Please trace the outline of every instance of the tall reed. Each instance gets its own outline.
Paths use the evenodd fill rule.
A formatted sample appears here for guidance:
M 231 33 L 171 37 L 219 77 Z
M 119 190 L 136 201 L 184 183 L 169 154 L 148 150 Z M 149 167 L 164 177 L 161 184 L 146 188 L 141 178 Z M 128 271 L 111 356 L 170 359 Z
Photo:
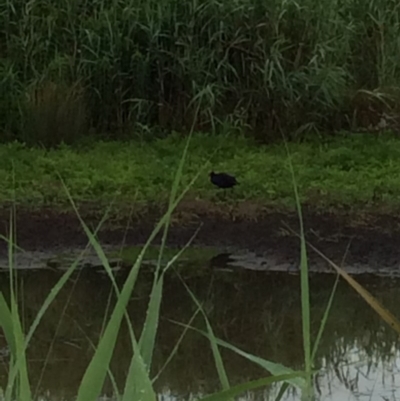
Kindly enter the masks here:
M 27 3 L 7 1 L 0 3 L 0 82 L 2 96 L 0 100 L 0 127 L 11 137 L 24 138 L 26 127 L 30 125 L 28 94 L 44 82 L 55 83 L 61 87 L 79 85 L 85 89 L 85 117 L 93 128 L 118 134 L 118 128 L 159 127 L 166 129 L 189 130 L 195 118 L 197 129 L 207 130 L 223 121 L 244 128 L 248 126 L 259 136 L 269 138 L 282 130 L 294 137 L 305 130 L 348 127 L 359 107 L 354 102 L 354 95 L 359 89 L 397 88 L 400 76 L 399 49 L 399 4 L 393 0 L 345 1 L 307 0 L 301 2 L 276 0 L 256 1 L 239 0 L 231 2 L 212 0 L 179 2 L 175 0 L 149 1 L 115 0 L 78 1 L 34 0 Z M 199 104 L 200 113 L 194 113 Z

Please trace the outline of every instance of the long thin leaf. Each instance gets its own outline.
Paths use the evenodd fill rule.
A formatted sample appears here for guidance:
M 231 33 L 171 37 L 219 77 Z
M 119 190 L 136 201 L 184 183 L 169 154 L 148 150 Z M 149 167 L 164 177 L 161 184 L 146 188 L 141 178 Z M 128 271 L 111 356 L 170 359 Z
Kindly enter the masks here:
M 232 399 L 242 394 L 247 391 L 257 389 L 263 387 L 270 386 L 270 385 L 278 382 L 289 381 L 297 377 L 296 372 L 291 374 L 285 374 L 273 376 L 252 381 L 234 386 L 226 390 L 204 397 L 199 400 L 204 401 L 223 401 Z
M 9 348 L 12 356 L 16 357 L 16 347 L 11 312 L 5 299 L 2 293 L 0 291 L 0 326 L 4 334 Z
M 318 349 L 319 344 L 321 340 L 322 336 L 333 302 L 336 292 L 339 281 L 340 276 L 341 275 L 337 274 L 335 282 L 329 298 L 327 306 L 325 309 L 318 333 L 313 347 L 311 358 L 313 362 Z M 349 241 L 348 246 L 347 244 L 346 250 L 343 256 L 341 264 L 343 265 L 350 248 L 351 241 Z
M 181 250 L 167 263 L 167 265 L 160 275 L 158 280 L 151 293 L 150 298 L 146 319 L 144 324 L 144 328 L 141 335 L 139 343 L 142 357 L 147 366 L 147 371 L 150 371 L 153 352 L 157 330 L 158 325 L 160 308 L 162 297 L 163 282 L 165 273 L 167 272 L 191 244 L 199 231 L 199 227 Z
M 34 333 L 45 313 L 56 297 L 60 291 L 76 269 L 80 261 L 83 257 L 87 250 L 87 246 L 85 249 L 81 251 L 77 258 L 71 265 L 54 286 L 46 298 L 36 316 L 31 326 L 25 339 L 24 352 L 25 353 L 27 348 Z M 23 358 L 18 358 L 15 363 L 11 368 L 9 374 L 9 380 L 13 383 L 20 367 L 23 363 Z M 96 233 L 100 228 L 104 221 L 104 217 L 100 222 L 96 229 Z
M 269 372 L 274 375 L 289 374 L 296 374 L 296 378 L 287 381 L 301 390 L 305 390 L 306 382 L 304 379 L 304 372 L 298 371 L 285 367 L 284 365 L 268 361 L 262 358 L 246 352 L 233 345 L 226 342 L 217 338 L 212 339 L 219 345 L 230 350 L 239 355 L 263 368 Z M 190 329 L 195 331 L 206 337 L 210 340 L 209 334 L 202 330 L 198 329 L 194 327 L 189 327 Z M 171 320 L 170 321 L 178 325 L 185 327 L 187 325 Z
M 142 357 L 147 367 L 147 371 L 150 372 L 153 352 L 158 325 L 160 308 L 162 296 L 163 280 L 163 273 L 160 278 L 162 256 L 166 243 L 172 209 L 176 196 L 178 190 L 179 184 L 191 137 L 190 133 L 184 151 L 179 163 L 178 169 L 175 175 L 170 194 L 168 208 L 161 245 L 159 252 L 157 266 L 154 276 L 153 284 L 146 318 L 139 342 Z
M 281 386 L 281 387 L 277 396 L 275 399 L 275 401 L 281 401 L 286 392 L 289 387 L 289 383 L 288 382 L 284 382 Z
M 218 348 L 218 342 L 215 336 L 208 318 L 202 306 L 193 293 L 187 285 L 179 275 L 179 277 L 193 301 L 202 314 L 207 326 L 207 337 L 209 340 L 213 354 L 214 360 L 218 374 L 223 390 L 226 390 L 230 388 L 230 386 L 227 374 L 224 365 L 220 352 Z
M 169 210 L 161 219 L 154 229 L 143 247 L 124 284 L 123 288 L 118 297 L 117 303 L 102 337 L 99 342 L 96 352 L 87 369 L 82 380 L 78 393 L 77 401 L 96 401 L 101 391 L 105 377 L 115 344 L 121 321 L 126 311 L 126 307 L 133 289 L 144 255 L 149 246 L 165 223 L 169 215 Z M 181 194 L 171 207 L 175 209 L 177 205 L 190 187 L 190 184 Z
M 357 292 L 377 313 L 386 323 L 400 334 L 400 321 L 375 298 L 354 279 L 345 271 L 327 257 L 320 251 L 314 246 L 311 243 L 307 242 L 308 246 L 322 258 L 342 277 L 354 288 Z M 294 230 L 290 229 L 295 235 L 299 235 Z
M 140 347 L 135 341 L 133 346 L 134 348 L 134 353 L 127 376 L 122 401 L 140 400 L 145 401 L 157 401 L 157 396 L 153 388 L 151 379 L 150 379 L 146 364 L 141 356 Z
M 159 318 L 160 307 L 162 298 L 162 292 L 165 272 L 169 269 L 191 243 L 198 231 L 198 229 L 184 247 L 170 260 L 165 269 L 159 274 L 161 267 L 161 256 L 159 259 L 156 272 L 154 278 L 153 286 L 150 297 L 146 319 L 139 343 L 139 350 L 136 350 L 132 360 L 127 378 L 123 397 L 123 401 L 129 401 L 133 399 L 142 398 L 142 393 L 149 401 L 153 396 L 150 389 L 153 384 L 148 380 L 149 376 L 143 378 L 145 373 L 149 375 L 150 371 Z M 186 156 L 187 148 L 186 146 L 172 189 L 170 201 L 168 209 L 170 213 L 167 213 L 164 234 L 160 254 L 161 255 L 164 248 L 168 230 L 168 226 L 180 178 L 182 172 L 183 162 Z M 143 372 L 143 362 L 147 369 Z
M 9 239 L 8 254 L 8 260 L 10 275 L 10 289 L 11 315 L 15 345 L 15 372 L 19 376 L 17 395 L 18 399 L 22 401 L 31 401 L 31 390 L 28 375 L 28 370 L 26 358 L 24 333 L 22 328 L 20 315 L 14 289 L 14 250 L 13 243 L 15 243 L 15 203 L 13 205 L 10 217 Z M 11 379 L 8 383 L 6 394 L 6 399 L 11 399 L 11 395 L 14 387 L 13 375 Z
M 155 383 L 176 354 L 182 341 L 186 334 L 189 329 L 190 326 L 200 311 L 198 307 L 195 312 L 194 312 L 186 326 L 183 330 L 173 349 L 161 368 L 160 369 L 157 374 L 153 379 L 152 382 Z
M 300 266 L 301 288 L 302 323 L 303 342 L 305 369 L 307 376 L 307 386 L 303 390 L 303 397 L 311 399 L 313 390 L 312 387 L 311 372 L 312 368 L 311 351 L 310 317 L 309 282 L 309 277 L 307 257 L 307 253 L 305 237 L 303 220 L 301 204 L 296 181 L 293 164 L 286 139 L 284 137 L 284 141 L 290 168 L 295 199 L 299 222 L 300 228 Z
M 338 273 L 342 277 L 348 282 L 351 286 L 375 311 L 386 323 L 400 334 L 400 321 L 388 310 L 374 297 L 354 279 L 345 271 L 333 262 L 317 249 L 313 245 L 309 244 L 310 248 L 312 249 L 333 267 Z

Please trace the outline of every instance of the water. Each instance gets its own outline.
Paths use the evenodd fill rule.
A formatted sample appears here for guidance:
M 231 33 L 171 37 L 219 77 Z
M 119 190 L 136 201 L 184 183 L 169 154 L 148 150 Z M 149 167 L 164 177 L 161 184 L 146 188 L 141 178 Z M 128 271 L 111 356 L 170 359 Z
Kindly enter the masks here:
M 191 263 L 178 271 L 204 306 L 217 336 L 241 349 L 266 359 L 300 370 L 303 362 L 299 276 L 295 274 L 241 269 L 237 265 L 226 269 L 219 269 L 215 262 Z M 319 371 L 315 378 L 318 400 L 342 401 L 347 400 L 400 400 L 400 346 L 398 337 L 345 282 L 340 282 L 316 359 L 316 367 Z M 33 339 L 28 352 L 30 378 L 35 395 L 46 401 L 73 400 L 86 367 L 92 355 L 90 342 L 97 343 L 108 304 L 114 304 L 109 281 L 99 268 L 85 268 L 74 274 L 47 312 Z M 218 378 L 209 344 L 200 334 L 189 331 L 172 361 L 162 373 L 155 385 L 162 400 L 187 400 L 219 390 Z M 154 356 L 153 375 L 158 373 L 181 335 L 182 329 L 172 321 L 188 323 L 196 308 L 176 273 L 172 272 L 166 276 L 157 344 Z M 19 272 L 19 301 L 23 304 L 24 327 L 29 327 L 45 298 L 62 273 L 56 269 L 26 269 Z M 397 279 L 361 275 L 356 278 L 390 310 L 399 317 L 400 283 Z M 336 277 L 329 274 L 312 274 L 310 281 L 311 299 L 312 333 L 315 337 Z M 147 266 L 140 275 L 128 310 L 136 333 L 139 335 L 145 316 L 152 277 L 151 268 Z M 221 350 L 231 384 L 236 384 L 268 375 L 262 369 L 227 350 Z M 112 370 L 121 389 L 129 366 L 131 351 L 129 335 L 123 324 L 112 362 Z M 0 382 L 3 387 L 6 383 L 8 354 L 5 337 L 0 336 Z M 279 387 L 243 394 L 242 400 L 274 400 Z M 0 289 L 8 296 L 8 275 L 5 271 L 0 276 Z M 122 268 L 116 273 L 119 284 L 123 283 L 129 269 Z M 112 389 L 109 381 L 104 388 L 105 399 L 112 399 Z M 284 400 L 299 400 L 299 393 L 292 390 Z M 199 318 L 194 322 L 197 327 L 204 328 L 204 322 Z

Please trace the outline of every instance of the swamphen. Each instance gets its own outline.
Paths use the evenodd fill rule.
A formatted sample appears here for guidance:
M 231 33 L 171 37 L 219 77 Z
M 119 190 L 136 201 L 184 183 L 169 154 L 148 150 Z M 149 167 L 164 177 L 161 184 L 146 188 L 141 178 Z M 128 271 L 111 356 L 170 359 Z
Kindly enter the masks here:
M 217 173 L 211 172 L 210 175 L 210 179 L 211 183 L 212 183 L 218 187 L 224 189 L 231 188 L 238 184 L 239 184 L 236 179 L 235 177 L 225 173 Z

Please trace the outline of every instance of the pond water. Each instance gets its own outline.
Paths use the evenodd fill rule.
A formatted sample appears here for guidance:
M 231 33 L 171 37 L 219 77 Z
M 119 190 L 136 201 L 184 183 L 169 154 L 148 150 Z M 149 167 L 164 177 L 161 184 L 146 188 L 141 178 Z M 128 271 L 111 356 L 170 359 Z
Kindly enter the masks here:
M 298 274 L 286 272 L 273 272 L 243 269 L 237 266 L 222 270 L 214 263 L 203 262 L 180 268 L 179 274 L 171 270 L 165 281 L 160 323 L 154 356 L 153 374 L 157 376 L 182 333 L 182 328 L 173 322 L 188 323 L 196 308 L 182 283 L 182 278 L 203 304 L 217 336 L 247 352 L 295 369 L 301 369 L 303 358 L 300 295 L 300 280 Z M 342 401 L 347 400 L 400 400 L 400 349 L 399 338 L 346 283 L 340 281 L 316 358 L 315 386 L 318 400 Z M 45 401 L 74 400 L 82 376 L 93 353 L 91 343 L 96 344 L 103 326 L 104 317 L 115 301 L 108 278 L 100 268 L 83 268 L 73 275 L 46 314 L 33 339 L 28 352 L 30 378 L 36 399 Z M 161 400 L 187 400 L 219 390 L 218 377 L 208 341 L 198 333 L 189 330 L 172 362 L 163 370 L 155 384 Z M 18 295 L 22 308 L 25 327 L 29 327 L 48 293 L 63 273 L 59 269 L 22 269 L 18 273 L 19 290 Z M 400 279 L 375 276 L 364 274 L 356 278 L 363 285 L 389 309 L 399 317 L 400 293 Z M 334 274 L 315 274 L 310 277 L 312 334 L 315 338 L 335 281 Z M 141 272 L 129 306 L 129 312 L 136 334 L 139 335 L 146 312 L 149 291 L 152 283 L 151 267 Z M 231 384 L 236 384 L 267 375 L 262 369 L 228 350 L 221 350 Z M 125 323 L 121 329 L 111 366 L 117 382 L 121 389 L 130 362 L 131 350 L 128 332 Z M 246 393 L 240 400 L 274 400 L 279 390 L 277 385 L 264 390 Z M 5 337 L 0 336 L 0 355 L 3 362 L 0 369 L 0 383 L 3 389 L 7 379 L 7 348 Z M 0 290 L 8 295 L 9 278 L 6 271 L 0 274 Z M 116 272 L 117 281 L 122 284 L 129 270 L 122 268 Z M 111 384 L 106 382 L 103 399 L 113 399 Z M 283 400 L 300 400 L 300 394 L 293 389 Z M 204 321 L 199 316 L 193 324 L 204 329 Z

